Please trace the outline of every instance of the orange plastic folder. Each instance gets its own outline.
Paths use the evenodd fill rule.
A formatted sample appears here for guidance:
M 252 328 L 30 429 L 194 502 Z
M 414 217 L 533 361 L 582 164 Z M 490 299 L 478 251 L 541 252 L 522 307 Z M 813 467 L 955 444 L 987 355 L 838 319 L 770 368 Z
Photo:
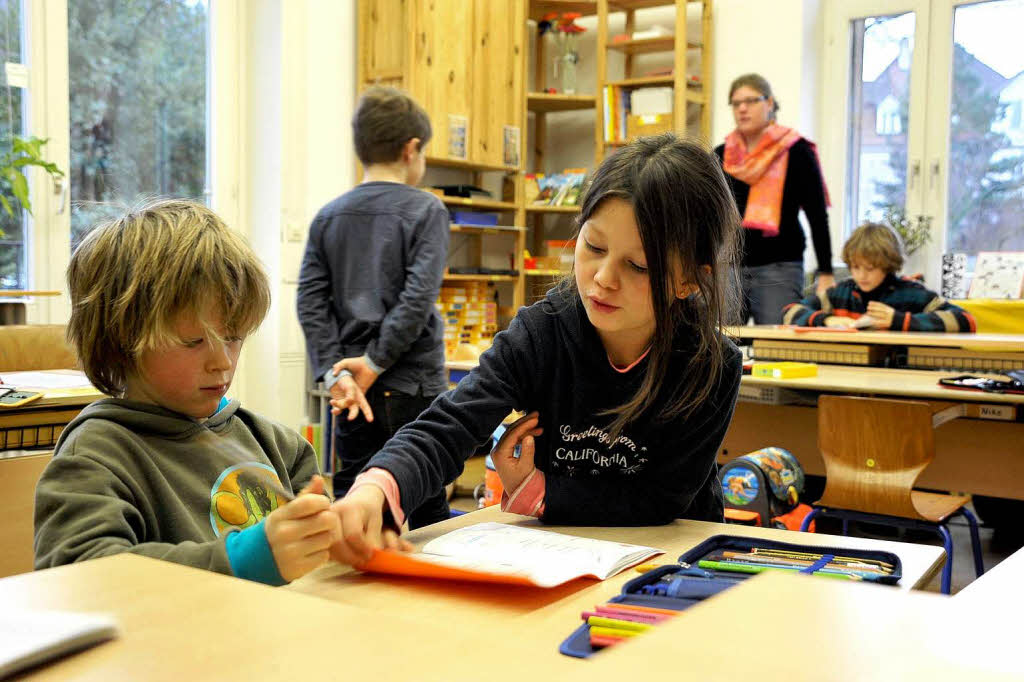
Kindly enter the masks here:
M 449 580 L 511 584 L 550 588 L 584 576 L 602 580 L 662 552 L 656 548 L 572 536 L 537 529 L 497 523 L 482 523 L 455 530 L 427 543 L 420 553 L 408 554 L 386 550 L 378 550 L 362 571 Z

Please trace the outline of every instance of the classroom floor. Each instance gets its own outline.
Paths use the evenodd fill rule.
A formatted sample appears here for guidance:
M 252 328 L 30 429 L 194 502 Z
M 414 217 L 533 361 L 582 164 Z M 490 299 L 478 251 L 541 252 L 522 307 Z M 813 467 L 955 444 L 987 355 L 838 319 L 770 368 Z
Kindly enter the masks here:
M 954 543 L 954 568 L 951 583 L 951 594 L 956 593 L 975 579 L 969 531 L 966 521 L 961 518 L 949 523 Z M 484 479 L 484 458 L 479 457 L 468 460 L 464 473 L 457 482 L 454 496 L 451 501 L 451 508 L 461 511 L 472 511 L 477 509 L 477 502 L 472 496 L 474 487 Z M 980 531 L 984 566 L 987 571 L 1011 554 L 1024 543 L 1024 537 L 1012 538 L 994 537 L 993 529 L 982 525 Z M 926 534 L 901 533 L 877 527 L 867 527 L 857 524 L 851 524 L 851 535 L 888 540 L 914 542 L 920 544 L 931 544 L 942 546 L 938 536 L 931 537 Z M 940 592 L 940 575 L 938 574 L 925 589 L 929 591 Z

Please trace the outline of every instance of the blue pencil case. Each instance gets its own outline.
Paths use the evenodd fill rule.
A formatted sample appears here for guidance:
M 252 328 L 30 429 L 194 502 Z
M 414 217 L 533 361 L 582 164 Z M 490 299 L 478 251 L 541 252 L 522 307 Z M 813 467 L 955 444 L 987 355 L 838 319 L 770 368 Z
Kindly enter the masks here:
M 737 561 L 725 553 L 745 555 L 749 563 L 755 563 L 751 557 L 767 551 L 757 562 L 758 568 L 765 570 L 782 570 L 829 575 L 838 579 L 847 579 L 845 573 L 856 574 L 858 580 L 894 585 L 901 579 L 901 564 L 898 556 L 890 552 L 793 544 L 742 536 L 715 535 L 680 556 L 676 564 L 662 565 L 627 582 L 619 595 L 609 600 L 609 604 L 661 608 L 680 612 L 745 580 L 756 573 L 744 573 L 701 566 L 701 562 L 717 563 L 718 559 Z M 586 658 L 601 650 L 591 645 L 590 626 L 584 622 L 559 645 L 559 653 L 578 658 Z M 829 568 L 838 560 L 853 565 L 878 565 L 880 573 L 851 569 L 845 572 Z M 770 563 L 778 557 L 787 558 L 784 564 Z M 803 554 L 817 555 L 819 559 L 799 558 Z

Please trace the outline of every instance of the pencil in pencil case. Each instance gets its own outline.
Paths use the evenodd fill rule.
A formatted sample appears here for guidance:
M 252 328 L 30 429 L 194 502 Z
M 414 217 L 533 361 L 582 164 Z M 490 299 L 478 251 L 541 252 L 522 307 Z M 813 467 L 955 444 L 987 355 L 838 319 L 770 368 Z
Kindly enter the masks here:
M 622 589 L 606 606 L 619 605 L 624 608 L 659 609 L 677 613 L 761 572 L 770 571 L 786 571 L 812 574 L 823 579 L 874 582 L 880 584 L 896 585 L 902 577 L 902 567 L 898 556 L 889 552 L 838 547 L 827 547 L 787 543 L 751 537 L 727 535 L 715 535 L 681 555 L 676 564 L 662 565 L 627 582 Z M 607 646 L 613 644 L 614 638 L 592 637 L 590 624 L 585 622 L 560 644 L 559 653 L 584 659 L 602 649 L 591 644 L 595 639 Z M 729 570 L 722 570 L 722 561 L 735 563 Z

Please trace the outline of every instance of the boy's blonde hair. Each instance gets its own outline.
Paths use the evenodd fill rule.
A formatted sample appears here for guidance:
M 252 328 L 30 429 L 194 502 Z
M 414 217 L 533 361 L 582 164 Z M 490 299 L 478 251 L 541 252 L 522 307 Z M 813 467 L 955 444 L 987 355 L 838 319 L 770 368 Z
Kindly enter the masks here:
M 854 261 L 861 261 L 883 270 L 890 274 L 898 272 L 902 268 L 904 260 L 900 238 L 893 229 L 885 225 L 870 222 L 862 225 L 853 232 L 845 244 L 842 251 L 842 259 L 848 266 L 852 266 Z
M 171 330 L 176 317 L 182 314 L 220 314 L 222 323 L 232 335 L 244 336 L 258 328 L 270 305 L 269 280 L 260 262 L 246 242 L 206 206 L 187 200 L 168 199 L 151 201 L 91 231 L 73 253 L 67 273 L 72 309 L 67 331 L 68 339 L 77 352 L 82 368 L 95 387 L 111 396 L 123 395 L 128 376 L 135 371 L 138 356 L 143 350 L 164 348 L 183 341 Z M 198 319 L 211 338 L 219 338 L 207 319 Z

